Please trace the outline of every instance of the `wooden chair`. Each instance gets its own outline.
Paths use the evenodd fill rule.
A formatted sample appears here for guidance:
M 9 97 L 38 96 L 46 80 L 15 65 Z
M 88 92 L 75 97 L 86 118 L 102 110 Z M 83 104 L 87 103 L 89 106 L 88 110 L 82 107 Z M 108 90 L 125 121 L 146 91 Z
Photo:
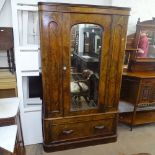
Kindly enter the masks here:
M 94 74 L 93 71 L 89 70 L 83 70 L 83 72 L 81 73 L 72 73 L 71 89 L 72 99 L 72 103 L 73 101 L 74 105 L 78 105 L 81 106 L 83 101 L 82 101 L 81 97 L 83 97 L 86 103 L 89 105 L 90 100 L 93 98 L 93 95 L 91 95 L 92 90 L 93 91 L 91 86 Z
M 10 72 L 14 73 L 15 71 L 15 64 L 14 53 L 13 34 L 13 28 L 5 27 L 0 27 L 0 50 L 8 51 L 7 52 L 8 66 L 10 67 L 0 67 L 0 69 L 9 69 L 10 71 Z
M 20 100 L 17 98 L 8 98 L 4 99 L 0 99 L 0 127 L 6 127 L 7 129 L 7 126 L 17 126 L 16 142 L 14 143 L 16 143 L 15 150 L 11 150 L 13 155 L 25 155 L 25 149 L 24 145 L 23 136 L 22 130 L 20 117 L 19 106 Z M 8 143 L 10 142 L 8 138 Z M 11 140 L 12 142 L 12 139 Z M 7 149 L 7 146 L 6 147 Z

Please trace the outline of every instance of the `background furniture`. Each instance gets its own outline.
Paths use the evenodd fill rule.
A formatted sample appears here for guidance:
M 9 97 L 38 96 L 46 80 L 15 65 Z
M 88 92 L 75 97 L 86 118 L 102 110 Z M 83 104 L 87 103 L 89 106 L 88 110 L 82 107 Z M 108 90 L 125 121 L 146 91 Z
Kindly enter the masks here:
M 127 49 L 128 47 L 133 49 L 128 60 L 129 60 L 128 67 L 127 71 L 124 71 L 122 80 L 121 95 L 121 100 L 125 101 L 133 105 L 134 106 L 133 111 L 120 113 L 120 121 L 129 125 L 130 125 L 132 131 L 133 126 L 140 125 L 142 124 L 155 122 L 155 112 L 153 108 L 151 111 L 151 109 L 147 107 L 153 107 L 155 103 L 155 58 L 150 58 L 149 55 L 145 58 L 141 58 L 137 56 L 138 50 L 137 51 L 138 45 L 138 40 L 140 36 L 141 31 L 147 30 L 147 33 L 153 35 L 155 31 L 155 19 L 152 20 L 140 22 L 140 20 L 138 20 L 136 33 L 128 37 L 127 45 Z M 153 51 L 149 51 L 149 53 L 155 52 Z M 152 46 L 152 43 L 148 46 Z
M 24 144 L 22 131 L 20 118 L 19 109 L 19 102 L 20 102 L 18 98 L 9 98 L 5 99 L 0 99 L 0 126 L 5 127 L 3 126 L 17 125 L 17 129 L 16 144 L 16 154 L 19 155 L 24 155 L 25 153 L 25 149 Z M 13 150 L 12 151 L 13 153 Z
M 130 8 L 123 8 L 100 6 L 83 5 L 51 3 L 39 3 L 40 27 L 41 44 L 42 66 L 43 97 L 43 109 L 42 113 L 43 125 L 43 135 L 44 139 L 43 144 L 45 151 L 52 151 L 65 149 L 111 142 L 116 141 L 117 137 L 116 129 L 117 127 L 117 117 L 121 77 L 126 35 L 129 12 Z M 80 26 L 83 27 L 79 23 L 91 24 L 92 23 L 96 25 L 102 29 L 102 36 L 101 50 L 99 54 L 100 58 L 100 62 L 98 74 L 98 87 L 96 88 L 98 91 L 96 106 L 86 106 L 82 105 L 80 109 L 72 108 L 73 103 L 71 99 L 72 94 L 70 90 L 71 78 L 71 66 L 72 68 L 71 60 L 72 54 L 70 49 L 71 47 L 71 28 L 77 25 L 81 31 Z M 84 103 L 85 100 L 81 97 Z
M 15 71 L 15 66 L 14 51 L 14 47 L 13 32 L 13 28 L 4 27 L 0 27 L 0 50 L 8 51 L 7 52 L 8 63 L 10 72 L 14 73 Z M 9 68 L 7 67 L 0 67 L 0 69 L 4 69 Z
M 98 55 L 100 52 L 101 43 L 101 39 L 100 37 L 102 33 L 102 30 L 97 27 L 93 26 L 89 27 L 84 28 L 84 33 L 83 31 L 84 35 L 84 53 L 90 53 Z
M 99 66 L 99 58 L 91 55 L 92 54 L 88 54 L 78 53 L 79 54 L 74 53 L 73 56 L 73 62 L 74 60 L 73 66 L 78 66 L 78 71 L 81 72 L 83 70 L 88 68 L 89 69 L 95 72 L 98 72 Z
M 121 113 L 120 116 L 120 121 L 129 125 L 130 125 L 132 131 L 133 126 L 149 123 L 155 122 L 155 109 L 151 109 L 147 110 L 147 106 L 148 107 L 154 106 L 155 102 L 155 73 L 148 73 L 146 72 L 142 73 L 138 73 L 126 72 L 128 73 L 123 73 L 122 83 L 121 94 L 121 100 L 128 102 L 127 104 L 133 104 L 134 108 L 133 107 L 133 111 L 129 111 Z M 140 107 L 141 109 L 142 110 L 137 112 L 137 111 Z

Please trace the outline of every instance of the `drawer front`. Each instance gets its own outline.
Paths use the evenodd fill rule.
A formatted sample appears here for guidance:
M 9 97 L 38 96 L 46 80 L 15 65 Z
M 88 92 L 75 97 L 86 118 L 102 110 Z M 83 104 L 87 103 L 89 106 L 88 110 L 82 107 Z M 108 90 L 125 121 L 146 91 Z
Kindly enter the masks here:
M 115 130 L 114 127 L 115 120 L 113 119 L 106 119 L 102 120 L 87 122 L 80 122 L 67 124 L 51 125 L 50 128 L 50 141 L 56 141 L 67 140 L 71 140 L 79 138 L 91 137 L 94 136 L 110 134 L 114 133 Z
M 114 126 L 115 122 L 114 119 L 107 119 L 109 120 L 105 120 L 93 121 L 91 125 L 91 131 L 92 135 L 104 135 L 113 133 L 115 131 L 115 127 Z
M 143 84 L 155 84 L 155 78 L 151 79 L 152 78 L 148 79 L 142 79 L 141 82 Z
M 88 137 L 90 134 L 90 123 L 86 122 L 88 123 L 83 124 L 85 123 L 68 124 L 64 125 L 63 124 L 61 125 L 52 125 L 51 128 L 50 133 L 50 137 L 51 141 L 65 140 L 76 139 L 74 138 Z

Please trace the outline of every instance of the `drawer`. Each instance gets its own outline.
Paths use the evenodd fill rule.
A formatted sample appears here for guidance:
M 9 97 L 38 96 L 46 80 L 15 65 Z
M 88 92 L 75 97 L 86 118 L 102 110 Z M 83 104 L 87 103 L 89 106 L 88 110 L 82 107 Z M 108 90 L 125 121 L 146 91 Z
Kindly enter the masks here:
M 105 119 L 103 120 L 98 120 L 83 122 L 71 123 L 67 124 L 51 125 L 49 131 L 50 129 L 49 133 L 50 141 L 54 141 L 69 140 L 73 140 L 73 139 L 89 137 L 96 136 L 100 135 L 100 136 L 108 134 L 110 134 L 114 133 L 115 129 L 112 127 L 114 127 L 115 119 Z
M 143 79 L 141 80 L 141 84 L 146 84 L 150 85 L 155 84 L 155 78 L 151 79 L 152 78 L 148 79 Z
M 91 124 L 91 131 L 92 135 L 102 135 L 111 134 L 115 131 L 114 126 L 115 122 L 114 119 L 107 119 L 109 120 L 105 120 L 93 121 Z
M 90 127 L 91 124 L 87 122 L 85 123 L 77 123 L 71 124 L 57 125 L 53 125 L 51 126 L 50 135 L 50 140 L 54 141 L 63 140 L 68 140 L 78 138 L 87 137 L 91 134 L 90 129 L 91 125 Z

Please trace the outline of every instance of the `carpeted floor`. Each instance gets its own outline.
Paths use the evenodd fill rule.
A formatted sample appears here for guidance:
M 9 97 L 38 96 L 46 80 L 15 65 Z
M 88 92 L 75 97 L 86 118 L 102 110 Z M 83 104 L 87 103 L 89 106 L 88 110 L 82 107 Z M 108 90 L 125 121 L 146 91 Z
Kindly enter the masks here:
M 53 153 L 46 153 L 44 152 L 41 144 L 35 145 L 31 145 L 26 147 L 27 153 L 27 155 L 155 155 L 155 124 L 141 126 L 134 128 L 132 132 L 130 130 L 127 126 L 120 124 L 118 128 L 118 138 L 117 142 L 108 144 L 104 144 L 100 145 L 86 147 L 69 150 L 55 152 Z M 148 154 L 138 154 L 140 153 L 150 153 Z

